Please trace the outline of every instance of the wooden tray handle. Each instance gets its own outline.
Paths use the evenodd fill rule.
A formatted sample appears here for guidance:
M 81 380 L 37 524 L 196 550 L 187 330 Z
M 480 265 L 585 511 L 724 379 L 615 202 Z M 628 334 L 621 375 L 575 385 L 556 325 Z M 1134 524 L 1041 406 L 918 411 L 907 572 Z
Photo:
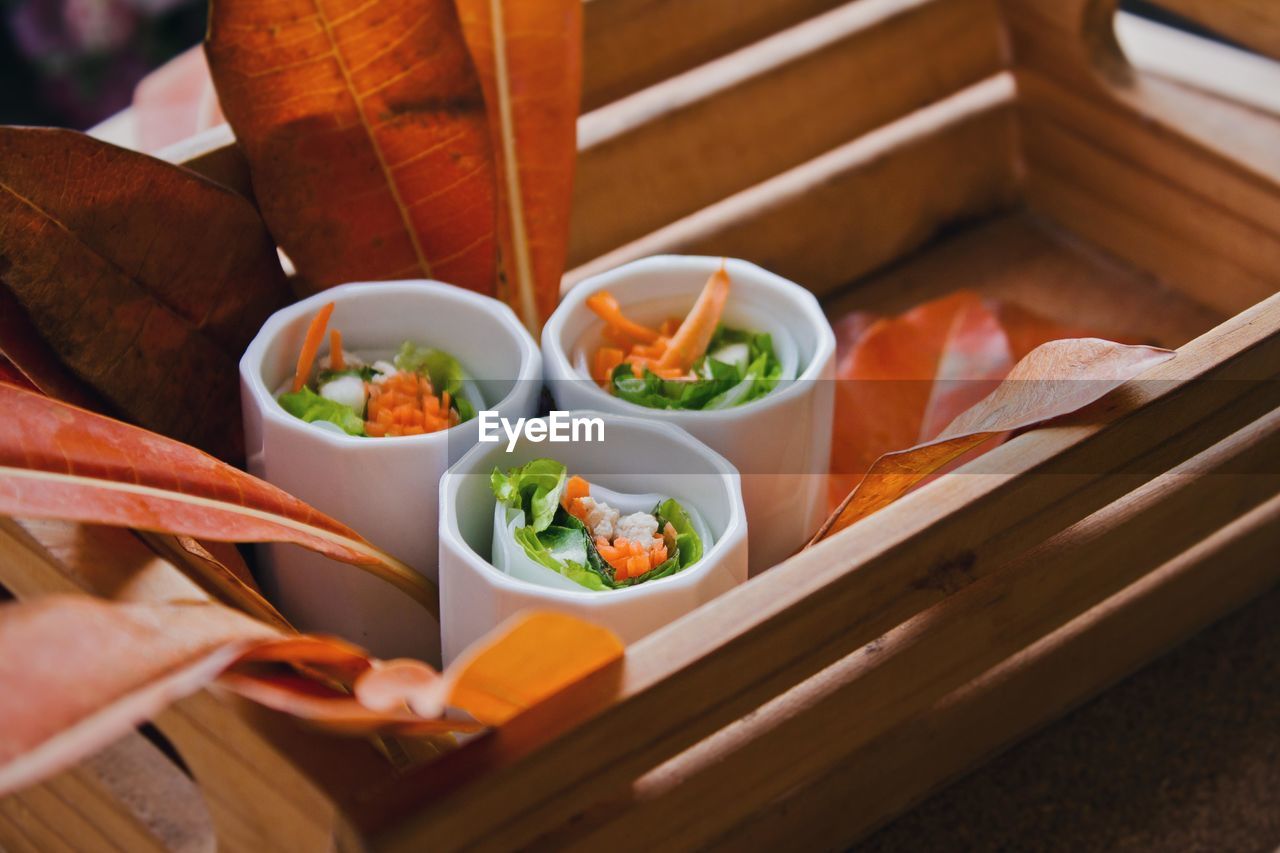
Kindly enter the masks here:
M 1280 60 L 1280 4 L 1274 0 L 1153 0 L 1154 5 L 1202 26 L 1222 36 L 1265 56 Z
M 1099 75 L 1113 84 L 1122 84 L 1129 79 L 1131 68 L 1116 38 L 1114 22 L 1122 0 L 999 0 L 1013 35 L 1019 63 L 1059 78 L 1073 78 L 1078 82 Z M 1152 0 L 1153 5 L 1201 26 L 1262 55 L 1280 60 L 1280 3 L 1275 0 Z

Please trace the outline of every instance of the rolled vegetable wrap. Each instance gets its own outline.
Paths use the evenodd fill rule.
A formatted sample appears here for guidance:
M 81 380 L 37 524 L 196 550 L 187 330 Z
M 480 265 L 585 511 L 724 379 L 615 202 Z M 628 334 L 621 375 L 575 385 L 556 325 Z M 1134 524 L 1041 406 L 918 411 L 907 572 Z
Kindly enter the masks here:
M 541 458 L 505 472 L 495 468 L 490 479 L 495 498 L 492 562 L 500 571 L 532 583 L 561 589 L 607 591 L 629 587 L 671 576 L 696 563 L 713 543 L 709 529 L 695 509 L 671 497 L 653 494 L 626 494 L 590 484 L 581 477 L 569 476 L 566 466 L 553 459 Z
M 795 342 L 785 337 L 776 341 L 773 334 L 725 325 L 722 318 L 730 300 L 731 278 L 723 265 L 710 276 L 693 307 L 684 318 L 670 317 L 651 327 L 628 317 L 613 294 L 605 290 L 593 294 L 584 302 L 603 322 L 602 344 L 591 354 L 579 352 L 578 367 L 611 395 L 646 408 L 697 411 L 713 411 L 744 405 L 768 395 L 782 383 L 796 378 L 798 357 Z
M 276 396 L 281 407 L 290 414 L 317 427 L 354 436 L 385 437 L 420 435 L 442 431 L 472 419 L 484 404 L 477 387 L 456 358 L 447 352 L 404 340 L 396 352 L 353 353 L 343 349 L 341 332 L 331 329 L 329 355 L 318 357 L 333 306 L 331 302 L 315 315 L 309 326 L 293 379 L 280 388 Z

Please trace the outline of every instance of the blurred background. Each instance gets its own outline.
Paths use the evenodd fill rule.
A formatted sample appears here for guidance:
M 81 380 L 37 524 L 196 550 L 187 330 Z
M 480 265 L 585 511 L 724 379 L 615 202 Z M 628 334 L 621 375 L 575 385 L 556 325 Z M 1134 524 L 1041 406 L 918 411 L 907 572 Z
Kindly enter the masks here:
M 0 0 L 0 124 L 54 125 L 85 129 L 129 105 L 135 84 L 148 71 L 201 40 L 206 26 L 207 0 Z
M 86 129 L 129 105 L 135 84 L 149 71 L 204 38 L 208 0 L 0 0 L 0 124 L 55 125 Z M 1120 5 L 1126 12 L 1213 36 L 1141 0 L 1126 0 Z

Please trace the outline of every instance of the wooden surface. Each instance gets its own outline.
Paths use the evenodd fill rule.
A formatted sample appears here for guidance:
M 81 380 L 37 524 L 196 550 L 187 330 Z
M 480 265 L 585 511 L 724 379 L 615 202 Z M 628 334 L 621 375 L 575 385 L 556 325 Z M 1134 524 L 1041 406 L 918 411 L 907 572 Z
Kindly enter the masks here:
M 830 298 L 825 307 L 833 320 L 854 309 L 894 315 L 959 288 L 969 288 L 988 296 L 1013 302 L 1059 322 L 1078 325 L 1106 336 L 1134 337 L 1171 348 L 1181 346 L 1226 318 L 1149 275 L 1124 264 L 1048 222 L 1023 212 L 996 217 L 961 229 L 883 271 L 867 276 Z
M 770 37 L 735 54 L 582 117 L 579 128 L 580 156 L 576 176 L 569 265 L 581 264 L 697 210 L 828 151 L 872 128 L 950 95 L 999 71 L 1003 64 L 1003 42 L 993 0 L 858 0 Z M 931 55 L 929 64 L 916 61 L 922 51 Z
M 46 782 L 0 800 L 0 849 L 14 853 L 41 853 L 45 851 L 169 851 L 173 853 L 212 853 L 216 848 L 213 823 L 194 782 L 154 745 L 139 734 L 131 734 L 86 761 Z
M 1280 116 L 1280 63 L 1230 44 L 1206 39 L 1124 12 L 1117 14 L 1115 23 L 1117 40 L 1128 61 L 1139 69 L 1248 107 Z
M 1135 853 L 1184 853 L 1188 851 L 1268 851 L 1280 848 L 1280 589 L 1273 590 L 1060 721 L 1054 723 L 929 799 L 853 848 L 854 853 L 894 853 L 898 851 L 962 849 L 976 853 L 1016 849 L 1030 853 L 1076 853 L 1083 850 L 1131 851 Z M 849 788 L 840 805 L 853 808 L 856 792 Z
M 585 0 L 585 53 L 584 111 L 598 107 L 690 69 L 841 4 L 842 0 L 755 0 L 747 5 L 735 0 Z
M 668 253 L 726 255 L 750 260 L 802 284 L 819 295 L 831 293 L 858 277 L 911 251 L 953 225 L 1014 207 L 1018 199 L 1017 146 L 1013 78 L 999 74 L 864 135 L 810 161 L 735 194 L 567 273 L 568 287 L 591 274 L 646 255 Z
M 608 821 L 621 810 L 603 806 L 603 825 L 581 842 L 591 849 L 652 849 L 653 844 L 695 846 L 717 840 L 719 824 L 739 824 L 721 843 L 824 845 L 860 834 L 897 812 L 923 788 L 946 778 L 950 766 L 964 766 L 990 749 L 990 739 L 1007 737 L 1010 729 L 954 719 L 955 709 L 939 710 L 953 691 L 970 692 L 989 669 L 1021 656 L 1039 671 L 1038 684 L 1007 693 L 999 712 L 1006 721 L 1046 711 L 1046 697 L 1063 698 L 1057 682 L 1070 681 L 1074 692 L 1095 691 L 1182 634 L 1177 610 L 1166 606 L 1142 637 L 1112 648 L 1106 665 L 1062 661 L 1074 618 L 1096 619 L 1091 610 L 1136 582 L 1151 587 L 1129 602 L 1142 610 L 1168 583 L 1213 588 L 1213 606 L 1228 610 L 1280 578 L 1280 565 L 1259 558 L 1280 543 L 1280 411 L 1146 485 L 882 637 L 878 641 L 637 781 L 631 794 L 642 803 L 633 819 Z M 805 828 L 791 813 L 771 824 L 768 842 L 761 836 L 779 797 L 794 811 L 797 787 L 805 787 L 806 811 L 821 803 L 828 807 Z M 1252 506 L 1256 510 L 1229 538 L 1239 551 L 1228 563 L 1220 545 L 1207 545 L 1197 561 L 1184 556 Z M 855 791 L 857 806 L 838 815 L 834 793 Z M 946 729 L 948 737 L 903 733 L 922 717 L 931 731 Z M 786 743 L 786 764 L 768 760 L 767 753 Z M 1090 632 L 1078 639 L 1099 650 L 1100 637 Z M 727 801 L 721 794 L 730 785 L 745 792 Z M 1187 620 L 1201 620 L 1203 612 L 1184 606 Z M 1107 618 L 1117 622 L 1117 604 L 1107 604 Z M 1229 568 L 1233 581 L 1224 584 L 1219 571 Z M 1276 472 L 1266 476 L 1236 472 L 1256 470 Z M 815 778 L 832 793 L 815 792 Z

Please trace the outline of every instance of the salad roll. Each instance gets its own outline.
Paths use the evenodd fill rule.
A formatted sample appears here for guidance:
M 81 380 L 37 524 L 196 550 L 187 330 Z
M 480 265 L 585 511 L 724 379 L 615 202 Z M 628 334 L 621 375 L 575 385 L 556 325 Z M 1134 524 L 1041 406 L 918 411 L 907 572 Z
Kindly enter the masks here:
M 653 328 L 625 315 L 615 296 L 608 289 L 592 294 L 585 303 L 603 322 L 603 342 L 590 357 L 590 374 L 593 380 L 613 396 L 648 408 L 682 410 L 717 410 L 747 404 L 772 392 L 785 372 L 770 333 L 724 325 L 721 318 L 731 297 L 732 281 L 723 264 L 709 278 L 694 305 L 685 318 L 669 317 Z M 787 370 L 788 378 L 794 376 L 794 370 Z
M 293 378 L 275 397 L 283 409 L 296 418 L 332 431 L 363 437 L 393 437 L 421 435 L 442 431 L 474 418 L 484 404 L 474 382 L 467 376 L 458 360 L 447 352 L 412 341 L 403 341 L 394 352 L 356 354 L 343 349 L 340 329 L 330 329 L 328 354 L 317 356 L 334 304 L 328 303 L 312 318 Z
M 438 581 L 440 504 L 437 484 L 449 466 L 479 442 L 482 410 L 516 421 L 536 415 L 542 375 L 541 357 L 531 336 L 508 306 L 493 299 L 440 282 L 409 280 L 337 285 L 279 310 L 264 323 L 239 362 L 248 470 L 337 519 L 432 582 Z M 413 657 L 438 664 L 442 656 L 439 617 L 431 609 L 382 580 L 315 553 L 287 545 L 258 545 L 257 578 L 270 599 L 298 629 L 340 635 L 384 658 Z
M 544 328 L 542 342 L 548 385 L 559 410 L 598 409 L 615 414 L 637 415 L 678 426 L 726 457 L 743 476 L 743 494 L 751 527 L 751 568 L 758 572 L 790 556 L 808 540 L 826 516 L 826 483 L 834 408 L 835 337 L 818 301 L 806 288 L 747 261 L 717 257 L 657 256 L 636 260 L 585 279 L 570 289 Z
M 531 608 L 571 614 L 607 627 L 629 644 L 747 580 L 747 529 L 739 475 L 728 461 L 680 428 L 648 418 L 611 415 L 598 439 L 547 445 L 525 430 L 512 445 L 479 442 L 446 472 L 440 483 L 440 584 L 443 651 L 446 662 L 512 615 Z
M 495 467 L 489 480 L 495 497 L 493 563 L 500 570 L 527 581 L 560 588 L 604 591 L 626 588 L 672 576 L 697 563 L 713 542 L 709 529 L 695 509 L 674 498 L 650 494 L 625 494 L 594 485 L 579 476 L 569 474 L 565 465 L 553 459 L 540 458 L 506 471 Z

